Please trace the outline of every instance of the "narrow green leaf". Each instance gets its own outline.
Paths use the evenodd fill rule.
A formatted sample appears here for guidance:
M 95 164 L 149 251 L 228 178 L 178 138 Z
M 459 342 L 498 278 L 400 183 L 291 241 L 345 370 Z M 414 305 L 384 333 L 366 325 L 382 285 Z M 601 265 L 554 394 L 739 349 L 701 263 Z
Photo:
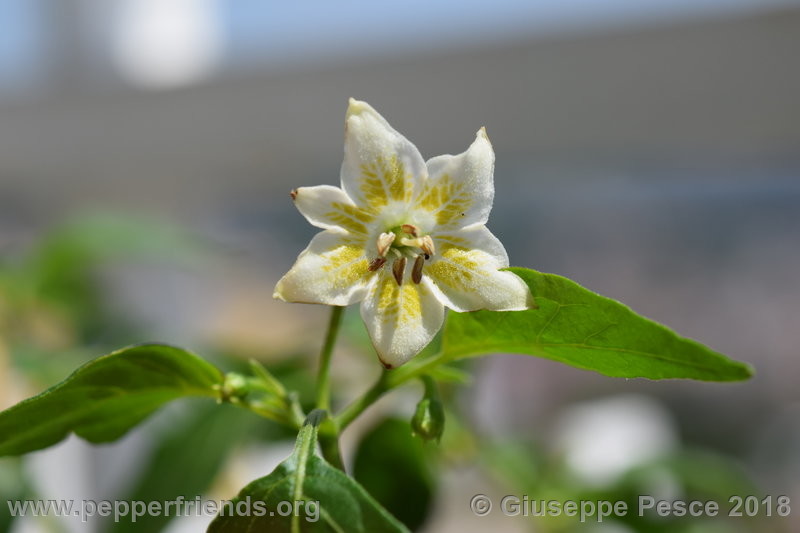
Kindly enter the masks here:
M 299 433 L 294 452 L 269 475 L 252 482 L 242 490 L 209 526 L 208 533 L 231 533 L 260 531 L 276 533 L 408 533 L 407 529 L 378 504 L 357 482 L 329 464 L 315 454 L 317 423 L 307 421 Z
M 730 381 L 743 380 L 752 376 L 751 368 L 712 350 L 695 341 L 681 337 L 664 326 L 638 315 L 625 305 L 592 292 L 565 278 L 522 268 L 511 269 L 527 283 L 538 304 L 538 309 L 514 312 L 479 311 L 471 313 L 449 313 L 443 340 L 443 350 L 447 360 L 496 352 L 509 352 L 539 356 L 614 377 L 643 377 L 651 379 L 685 378 L 709 381 Z
M 222 382 L 223 376 L 214 366 L 188 351 L 167 345 L 149 344 L 125 348 L 94 360 L 84 365 L 59 384 L 0 413 L 0 455 L 19 455 L 50 446 L 64 439 L 71 432 L 93 443 L 106 442 L 117 439 L 152 413 L 165 403 L 178 398 L 190 396 L 217 397 L 216 387 Z

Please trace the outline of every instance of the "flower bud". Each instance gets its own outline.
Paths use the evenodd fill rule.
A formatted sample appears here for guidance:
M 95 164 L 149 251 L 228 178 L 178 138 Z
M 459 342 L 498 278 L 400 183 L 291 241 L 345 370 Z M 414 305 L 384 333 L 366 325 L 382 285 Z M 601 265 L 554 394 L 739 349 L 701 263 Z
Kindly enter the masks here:
M 248 383 L 246 377 L 237 373 L 230 372 L 225 375 L 224 383 L 219 387 L 220 395 L 220 400 L 226 402 L 236 403 L 246 396 L 249 391 Z
M 425 396 L 418 404 L 411 420 L 411 426 L 414 434 L 426 441 L 435 440 L 439 442 L 444 431 L 445 417 L 443 406 L 439 398 L 435 383 L 432 378 L 425 376 Z

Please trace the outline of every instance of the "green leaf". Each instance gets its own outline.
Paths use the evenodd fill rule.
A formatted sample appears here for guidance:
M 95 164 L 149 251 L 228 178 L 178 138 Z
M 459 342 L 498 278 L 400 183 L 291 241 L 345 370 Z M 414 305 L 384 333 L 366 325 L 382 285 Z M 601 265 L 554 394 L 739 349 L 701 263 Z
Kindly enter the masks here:
M 50 446 L 64 439 L 71 432 L 93 443 L 106 442 L 117 439 L 152 413 L 165 403 L 181 397 L 194 396 L 218 397 L 216 387 L 222 382 L 223 376 L 215 367 L 188 351 L 167 345 L 149 344 L 125 348 L 94 360 L 84 365 L 59 384 L 0 413 L 0 455 L 19 455 Z
M 643 377 L 652 379 L 685 378 L 709 381 L 730 381 L 743 380 L 753 376 L 749 365 L 735 361 L 692 340 L 683 338 L 664 326 L 638 315 L 625 305 L 592 292 L 565 278 L 522 268 L 512 268 L 528 285 L 538 304 L 538 309 L 513 312 L 480 311 L 469 313 L 449 313 L 443 340 L 443 351 L 446 360 L 497 352 L 510 352 L 539 356 L 614 377 Z
M 8 533 L 14 530 L 14 526 L 17 517 L 13 516 L 9 505 L 13 502 L 22 502 L 25 500 L 32 500 L 36 497 L 30 487 L 21 458 L 8 458 L 0 460 L 0 501 L 5 503 L 0 506 L 0 533 Z
M 363 437 L 356 452 L 353 470 L 353 477 L 390 512 L 412 530 L 418 530 L 426 520 L 431 510 L 433 497 L 435 490 L 435 477 L 425 456 L 424 444 L 420 439 L 413 436 L 408 421 L 394 418 L 386 418 L 374 427 Z
M 407 529 L 378 504 L 360 485 L 341 471 L 333 467 L 315 454 L 319 410 L 311 413 L 299 433 L 293 453 L 270 474 L 247 485 L 231 503 L 209 526 L 208 533 L 231 533 L 261 531 L 273 533 L 408 533 Z M 287 512 L 287 506 L 294 504 L 294 513 Z

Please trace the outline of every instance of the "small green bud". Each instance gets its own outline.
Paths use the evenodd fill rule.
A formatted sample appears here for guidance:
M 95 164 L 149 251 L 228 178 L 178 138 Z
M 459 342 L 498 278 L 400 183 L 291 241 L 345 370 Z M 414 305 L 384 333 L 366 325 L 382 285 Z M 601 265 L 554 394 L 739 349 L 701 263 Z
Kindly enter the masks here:
M 220 390 L 221 394 L 221 400 L 226 402 L 237 403 L 249 392 L 249 386 L 246 378 L 240 374 L 230 372 L 225 375 L 225 378 Z
M 443 406 L 438 396 L 438 392 L 434 380 L 428 376 L 424 376 L 423 380 L 425 384 L 425 396 L 418 404 L 411 420 L 411 426 L 414 434 L 426 441 L 436 440 L 438 442 L 443 434 L 445 422 L 445 416 Z
M 443 407 L 439 399 L 423 398 L 418 404 L 411 421 L 412 430 L 414 434 L 426 441 L 436 440 L 437 442 L 441 439 L 444 429 L 445 417 Z

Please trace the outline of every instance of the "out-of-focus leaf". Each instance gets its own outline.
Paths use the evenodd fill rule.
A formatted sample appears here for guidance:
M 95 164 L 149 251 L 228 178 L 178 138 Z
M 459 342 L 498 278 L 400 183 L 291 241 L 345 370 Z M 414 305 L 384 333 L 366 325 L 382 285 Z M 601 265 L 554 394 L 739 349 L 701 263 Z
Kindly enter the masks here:
M 363 437 L 356 452 L 353 474 L 356 480 L 383 506 L 411 530 L 417 530 L 426 520 L 430 512 L 435 489 L 434 477 L 425 456 L 422 441 L 411 434 L 411 429 L 407 421 L 394 418 L 387 418 L 380 422 Z
M 224 378 L 218 369 L 192 353 L 172 346 L 157 344 L 149 344 L 125 348 L 94 360 L 84 365 L 59 384 L 0 413 L 0 455 L 18 455 L 41 449 L 59 442 L 72 432 L 93 443 L 114 441 L 139 423 L 165 403 L 182 397 L 201 396 L 216 398 L 218 394 L 216 388 Z
M 270 474 L 247 485 L 223 512 L 211 523 L 208 533 L 239 533 L 260 531 L 274 533 L 392 533 L 409 532 L 406 528 L 377 503 L 357 482 L 329 464 L 315 454 L 317 427 L 313 412 L 298 435 L 294 452 Z M 294 502 L 294 514 L 287 511 L 285 502 Z M 240 513 L 233 512 L 241 507 Z
M 428 374 L 438 382 L 447 383 L 453 383 L 461 385 L 468 385 L 472 383 L 473 379 L 472 375 L 464 370 L 450 365 L 439 365 L 432 369 Z
M 510 483 L 518 490 L 539 492 L 539 484 L 544 481 L 544 463 L 543 453 L 532 444 L 511 440 L 485 443 L 481 447 L 481 459 L 494 474 Z
M 625 500 L 630 508 L 637 511 L 615 519 L 635 531 L 644 533 L 703 532 L 758 533 L 763 531 L 786 532 L 790 531 L 786 519 L 776 516 L 774 506 L 771 517 L 766 517 L 763 512 L 757 517 L 731 517 L 728 512 L 733 507 L 729 500 L 734 494 L 743 497 L 753 495 L 760 499 L 763 495 L 739 463 L 726 456 L 708 451 L 680 450 L 662 458 L 634 467 L 617 481 L 609 486 L 580 494 L 580 498 Z M 640 497 L 651 496 L 656 500 L 673 499 L 663 493 L 664 486 L 670 487 L 680 495 L 677 499 L 687 502 L 694 501 L 715 501 L 719 506 L 719 515 L 714 517 L 698 516 L 661 516 L 651 509 L 645 509 L 643 513 L 638 512 Z
M 114 256 L 139 257 L 145 256 L 179 258 L 183 256 L 190 258 L 201 252 L 201 247 L 189 237 L 186 232 L 164 221 L 155 221 L 149 218 L 106 213 L 95 213 L 70 220 L 45 237 L 40 244 L 35 260 L 39 264 L 53 267 L 57 265 L 84 268 L 89 264 Z
M 664 326 L 638 315 L 625 305 L 594 293 L 563 277 L 521 268 L 510 269 L 527 283 L 538 304 L 538 309 L 512 312 L 477 311 L 470 313 L 449 313 L 445 328 L 442 349 L 448 360 L 497 352 L 509 352 L 539 356 L 614 377 L 643 377 L 652 379 L 685 378 L 709 381 L 733 381 L 747 379 L 753 375 L 749 365 L 735 361 L 692 340 L 683 338 Z
M 251 413 L 228 405 L 209 405 L 201 405 L 185 414 L 183 418 L 171 427 L 152 453 L 147 464 L 139 471 L 135 486 L 123 501 L 176 501 L 179 495 L 190 501 L 203 494 L 212 482 L 232 449 L 250 435 L 255 424 L 262 422 Z M 145 531 L 161 531 L 176 513 L 138 516 L 135 521 L 129 516 L 123 516 L 116 522 L 109 522 L 106 531 L 113 533 L 123 533 Z
M 0 502 L 3 502 L 0 508 L 0 533 L 7 533 L 11 531 L 15 520 L 7 504 L 8 502 L 23 501 L 30 498 L 30 494 L 22 467 L 21 459 L 13 458 L 0 459 Z
M 640 492 L 653 488 L 647 486 L 662 477 L 667 473 L 689 494 L 696 498 L 725 500 L 733 494 L 745 495 L 752 494 L 759 495 L 758 489 L 741 464 L 726 456 L 709 451 L 691 450 L 681 450 L 658 460 L 637 467 L 628 472 L 618 483 L 616 490 L 622 490 L 626 487 L 632 488 L 631 492 Z

